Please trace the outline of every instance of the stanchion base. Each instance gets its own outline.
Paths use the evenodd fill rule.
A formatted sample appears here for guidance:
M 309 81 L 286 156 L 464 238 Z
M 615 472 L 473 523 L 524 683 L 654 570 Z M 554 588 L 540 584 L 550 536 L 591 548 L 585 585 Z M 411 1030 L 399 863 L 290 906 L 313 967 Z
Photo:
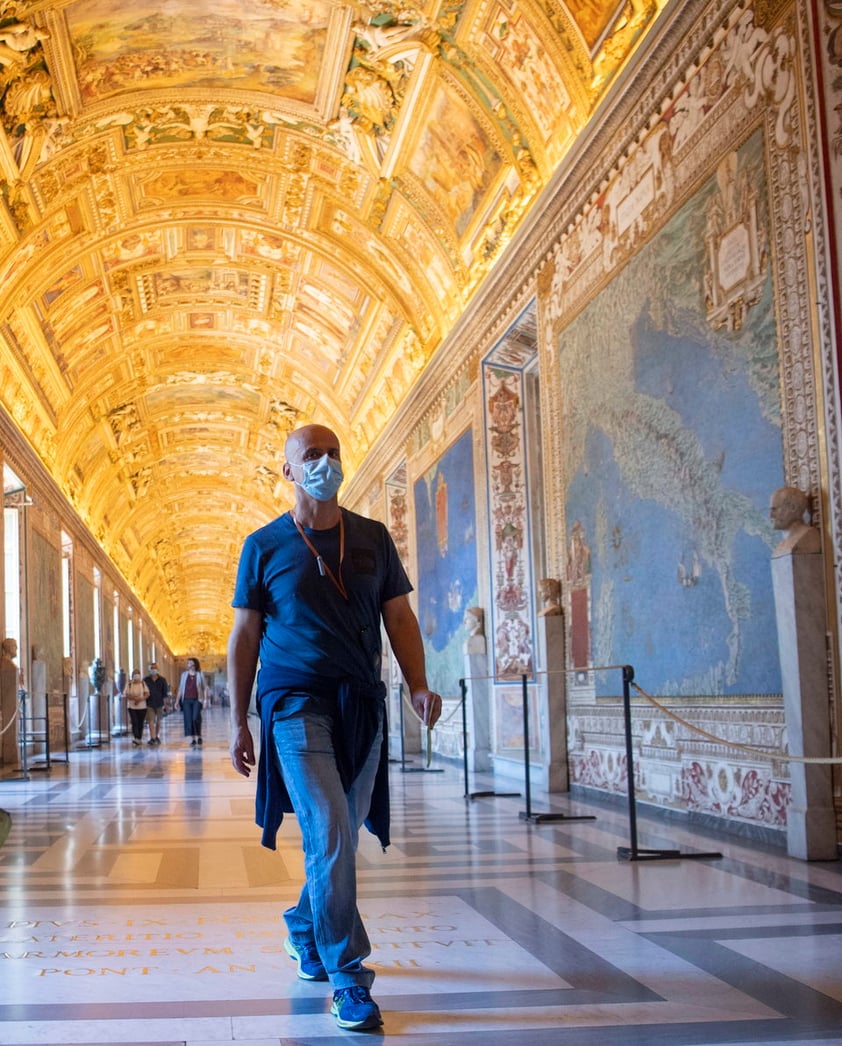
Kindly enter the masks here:
M 540 823 L 558 821 L 571 821 L 596 820 L 595 815 L 567 815 L 559 813 L 532 813 L 524 811 L 519 811 L 519 818 L 530 823 Z
M 491 797 L 495 798 L 512 797 L 520 797 L 521 793 L 500 793 L 493 791 L 480 791 L 466 794 L 464 798 L 471 800 L 478 798 L 484 798 Z
M 617 856 L 619 860 L 633 861 L 652 860 L 710 859 L 720 859 L 723 855 L 718 852 L 685 852 L 669 849 L 648 849 L 624 847 L 618 847 Z

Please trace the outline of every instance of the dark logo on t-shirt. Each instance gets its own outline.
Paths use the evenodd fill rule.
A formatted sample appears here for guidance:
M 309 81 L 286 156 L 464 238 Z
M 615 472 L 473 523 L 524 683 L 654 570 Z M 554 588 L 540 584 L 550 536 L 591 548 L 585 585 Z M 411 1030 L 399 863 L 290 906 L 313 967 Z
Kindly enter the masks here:
M 353 569 L 356 574 L 371 575 L 375 574 L 376 570 L 376 560 L 373 550 L 362 548 L 355 548 L 350 550 L 350 556 Z

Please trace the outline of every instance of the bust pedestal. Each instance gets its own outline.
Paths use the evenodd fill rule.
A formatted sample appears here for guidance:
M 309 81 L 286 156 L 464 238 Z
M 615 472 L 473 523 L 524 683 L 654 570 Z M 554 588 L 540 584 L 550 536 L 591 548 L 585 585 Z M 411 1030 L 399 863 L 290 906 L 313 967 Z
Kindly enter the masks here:
M 486 641 L 484 637 L 476 635 L 469 638 L 465 644 L 463 660 L 466 684 L 466 701 L 465 716 L 468 735 L 465 739 L 468 771 L 473 772 L 486 772 L 491 768 L 490 749 L 491 689 L 488 677 L 488 661 L 486 651 Z
M 822 553 L 775 551 L 771 562 L 789 754 L 814 758 L 830 757 L 830 736 L 825 639 L 826 621 Z M 830 765 L 789 762 L 792 800 L 787 812 L 787 849 L 790 856 L 808 860 L 833 860 L 838 858 Z
M 536 626 L 538 633 L 539 646 L 543 651 L 547 670 L 546 689 L 548 736 L 546 790 L 552 793 L 569 791 L 569 770 L 567 758 L 567 725 L 564 641 L 565 635 L 563 615 L 559 612 L 539 615 Z

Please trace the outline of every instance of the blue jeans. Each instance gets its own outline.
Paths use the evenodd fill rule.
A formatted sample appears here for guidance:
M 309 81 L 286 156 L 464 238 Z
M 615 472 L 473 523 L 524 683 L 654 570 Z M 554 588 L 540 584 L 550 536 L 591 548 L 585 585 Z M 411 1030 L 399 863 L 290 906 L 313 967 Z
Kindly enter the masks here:
M 297 904 L 283 913 L 293 944 L 315 945 L 335 989 L 359 985 L 371 988 L 375 973 L 361 962 L 371 953 L 371 945 L 357 908 L 356 857 L 359 828 L 367 816 L 381 751 L 383 719 L 382 709 L 378 734 L 365 763 L 348 793 L 344 791 L 336 761 L 333 742 L 333 721 L 330 716 L 301 713 L 272 722 L 273 737 L 284 779 L 302 833 L 306 882 Z
M 182 705 L 185 737 L 197 736 L 201 736 L 202 732 L 202 706 L 200 701 L 196 699 L 182 699 Z

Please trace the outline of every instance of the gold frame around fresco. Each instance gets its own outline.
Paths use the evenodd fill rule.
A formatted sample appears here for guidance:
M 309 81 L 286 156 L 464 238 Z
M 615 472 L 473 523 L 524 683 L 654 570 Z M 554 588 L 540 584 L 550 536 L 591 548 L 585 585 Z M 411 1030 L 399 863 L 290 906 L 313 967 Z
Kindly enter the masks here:
M 465 90 L 456 78 L 448 75 L 444 69 L 439 68 L 428 77 L 417 92 L 410 135 L 403 141 L 401 161 L 395 164 L 395 176 L 400 188 L 422 213 L 426 213 L 442 238 L 450 243 L 455 267 L 470 266 L 475 259 L 465 258 L 465 247 L 473 249 L 492 217 L 499 213 L 507 186 L 517 180 L 509 194 L 510 201 L 524 184 L 511 155 L 511 150 L 485 113 L 472 106 Z M 462 230 L 443 199 L 447 193 L 443 186 L 438 198 L 412 168 L 413 159 L 426 147 L 421 143 L 432 123 L 432 111 L 438 91 L 457 97 L 484 138 L 486 149 L 493 149 L 499 159 L 499 167 L 475 197 L 471 214 Z
M 321 123 L 334 117 L 337 111 L 353 42 L 350 30 L 353 12 L 350 7 L 326 4 L 330 9 L 327 22 L 322 67 L 318 74 L 314 102 L 310 104 L 283 97 L 269 91 L 240 90 L 215 87 L 162 87 L 144 95 L 145 104 L 179 105 L 213 102 L 221 106 L 228 104 L 255 104 L 295 118 L 315 120 Z M 82 96 L 70 27 L 66 13 L 71 4 L 67 4 L 62 10 L 45 12 L 42 21 L 49 34 L 43 45 L 54 77 L 53 88 L 60 109 L 77 116 L 84 111 L 94 117 L 125 110 L 130 93 L 111 94 L 99 99 L 86 102 Z

